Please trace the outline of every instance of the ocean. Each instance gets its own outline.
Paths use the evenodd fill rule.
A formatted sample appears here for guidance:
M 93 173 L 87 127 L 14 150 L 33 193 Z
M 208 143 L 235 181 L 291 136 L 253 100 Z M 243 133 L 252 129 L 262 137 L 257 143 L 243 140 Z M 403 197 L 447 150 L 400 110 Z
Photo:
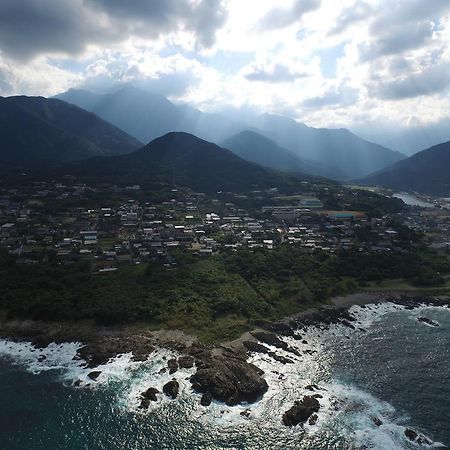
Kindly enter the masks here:
M 0 342 L 0 450 L 101 449 L 168 449 L 172 450 L 193 449 L 290 449 L 377 450 L 435 448 L 450 444 L 450 309 L 439 307 L 423 307 L 412 310 L 394 304 L 387 303 L 363 307 L 355 306 L 350 310 L 358 319 L 356 331 L 337 324 L 326 330 L 311 328 L 301 331 L 302 341 L 283 338 L 300 351 L 300 357 L 273 348 L 278 353 L 295 360 L 294 364 L 282 364 L 263 354 L 253 354 L 248 358 L 264 371 L 270 389 L 256 404 L 231 407 L 215 402 L 208 407 L 200 406 L 200 396 L 192 391 L 188 380 L 196 368 L 179 370 L 173 375 L 161 372 L 170 357 L 176 356 L 172 350 L 156 350 L 145 363 L 132 362 L 128 353 L 97 369 L 103 371 L 95 382 L 90 381 L 81 361 L 72 359 L 80 343 L 54 344 L 43 350 L 34 349 L 29 343 Z M 281 423 L 282 415 L 298 399 L 311 392 L 305 387 L 316 384 L 321 406 L 316 424 L 288 428 Z M 180 382 L 180 394 L 175 401 L 160 393 L 158 403 L 152 403 L 148 411 L 139 410 L 139 394 L 151 386 L 160 389 L 173 376 Z M 404 434 L 408 428 L 430 440 L 431 445 L 414 443 Z M 418 317 L 426 317 L 438 323 L 438 328 L 419 321 Z

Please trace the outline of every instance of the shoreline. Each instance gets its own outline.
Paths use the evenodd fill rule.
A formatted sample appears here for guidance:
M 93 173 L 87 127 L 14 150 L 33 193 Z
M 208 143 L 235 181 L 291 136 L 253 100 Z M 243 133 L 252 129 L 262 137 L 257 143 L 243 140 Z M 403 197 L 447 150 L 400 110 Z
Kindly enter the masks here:
M 36 321 L 28 319 L 15 319 L 5 320 L 0 314 L 0 339 L 6 339 L 22 342 L 30 342 L 37 347 L 44 347 L 51 343 L 79 342 L 84 345 L 99 339 L 124 339 L 124 340 L 141 338 L 145 343 L 140 346 L 149 348 L 158 347 L 182 351 L 193 346 L 217 349 L 223 348 L 227 349 L 242 350 L 242 342 L 246 340 L 256 340 L 252 333 L 269 329 L 277 324 L 288 323 L 293 320 L 301 322 L 303 318 L 308 318 L 319 313 L 320 316 L 347 311 L 353 306 L 359 306 L 391 302 L 407 305 L 413 307 L 415 303 L 423 302 L 438 306 L 443 305 L 450 305 L 450 295 L 432 295 L 411 291 L 364 291 L 331 298 L 326 302 L 268 324 L 247 331 L 235 339 L 213 344 L 205 344 L 199 341 L 197 337 L 182 330 L 174 329 L 146 330 L 141 328 L 141 323 L 109 327 L 95 324 L 86 321 L 74 322 L 68 322 Z
M 349 311 L 352 306 L 384 303 L 391 302 L 411 310 L 424 305 L 435 306 L 450 306 L 450 297 L 434 297 L 401 292 L 380 293 L 366 292 L 331 298 L 327 304 L 322 304 L 276 322 L 269 323 L 245 333 L 235 340 L 214 345 L 206 345 L 199 342 L 196 337 L 177 330 L 142 331 L 135 326 L 109 328 L 95 326 L 86 322 L 78 323 L 64 323 L 36 322 L 28 320 L 0 320 L 0 339 L 10 340 L 14 342 L 29 342 L 36 348 L 43 349 L 51 343 L 79 343 L 81 347 L 77 351 L 75 358 L 85 362 L 85 368 L 92 370 L 90 375 L 97 377 L 100 373 L 97 368 L 109 362 L 119 355 L 132 353 L 131 362 L 146 362 L 153 352 L 158 349 L 175 350 L 179 356 L 168 361 L 166 370 L 171 374 L 175 374 L 179 368 L 192 367 L 196 370 L 190 379 L 193 390 L 202 395 L 202 403 L 208 405 L 215 400 L 231 406 L 245 403 L 250 404 L 263 397 L 269 388 L 262 370 L 248 361 L 249 355 L 253 353 L 265 354 L 277 361 L 286 364 L 293 363 L 289 355 L 300 355 L 282 338 L 286 337 L 301 340 L 298 332 L 314 327 L 324 330 L 335 324 L 357 329 L 352 323 L 356 320 Z M 282 356 L 273 349 L 283 350 L 286 356 Z

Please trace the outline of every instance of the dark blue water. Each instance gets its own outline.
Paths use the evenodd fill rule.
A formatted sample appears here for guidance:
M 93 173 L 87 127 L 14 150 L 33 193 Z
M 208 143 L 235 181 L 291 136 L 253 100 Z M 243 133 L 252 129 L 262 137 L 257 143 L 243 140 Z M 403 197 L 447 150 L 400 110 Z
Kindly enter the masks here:
M 362 322 L 367 332 L 354 333 L 344 329 L 321 333 L 312 332 L 308 337 L 309 348 L 315 348 L 319 353 L 301 359 L 294 365 L 283 365 L 261 356 L 255 356 L 254 361 L 265 370 L 270 388 L 263 401 L 253 407 L 249 420 L 238 414 L 246 408 L 230 408 L 215 403 L 209 409 L 198 406 L 199 397 L 189 392 L 188 373 L 177 375 L 183 383 L 180 398 L 175 401 L 164 400 L 146 414 L 136 413 L 137 394 L 148 386 L 157 385 L 156 376 L 163 361 L 156 358 L 149 364 L 137 367 L 130 371 L 112 370 L 108 380 L 94 388 L 71 388 L 74 377 L 62 362 L 56 369 L 33 374 L 28 371 L 37 367 L 26 358 L 17 363 L 18 349 L 14 347 L 15 357 L 0 356 L 0 449 L 40 450 L 47 449 L 342 449 L 359 448 L 363 445 L 376 449 L 416 448 L 404 438 L 404 427 L 410 427 L 440 443 L 450 444 L 450 311 L 429 308 L 422 311 L 391 311 L 381 316 L 377 313 L 378 320 L 370 324 Z M 281 425 L 281 415 L 303 391 L 304 385 L 314 381 L 325 388 L 322 412 L 317 427 L 308 428 L 305 433 L 300 429 L 287 429 Z M 435 328 L 418 323 L 416 318 L 421 315 L 437 320 L 441 327 Z M 384 424 L 379 428 L 371 422 L 375 414 Z M 370 314 L 363 312 L 362 319 L 367 320 Z

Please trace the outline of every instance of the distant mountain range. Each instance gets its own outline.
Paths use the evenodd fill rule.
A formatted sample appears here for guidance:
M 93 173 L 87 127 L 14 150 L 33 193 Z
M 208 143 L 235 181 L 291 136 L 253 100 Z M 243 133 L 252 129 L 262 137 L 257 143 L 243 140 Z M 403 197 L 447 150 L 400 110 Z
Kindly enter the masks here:
M 363 184 L 384 186 L 398 190 L 413 191 L 435 195 L 450 195 L 450 141 L 422 151 L 408 158 L 377 172 L 370 175 L 360 180 Z
M 281 147 L 273 141 L 260 134 L 249 130 L 245 130 L 233 136 L 221 143 L 221 147 L 228 149 L 243 159 L 253 162 L 268 168 L 286 172 L 299 173 L 322 176 L 328 178 L 340 179 L 345 178 L 337 170 L 320 164 L 316 162 L 303 159 L 288 150 Z
M 155 184 L 160 183 L 191 188 L 195 191 L 213 193 L 219 191 L 229 191 L 240 192 L 255 189 L 278 187 L 279 188 L 298 188 L 299 182 L 312 177 L 296 175 L 288 175 L 273 171 L 243 160 L 231 152 L 216 145 L 184 132 L 171 132 L 153 141 L 141 149 L 130 154 L 105 158 L 99 157 L 65 166 L 62 170 L 73 175 L 116 183 L 149 184 Z
M 4 169 L 23 169 L 52 166 L 101 155 L 105 156 L 131 152 L 142 146 L 140 142 L 119 129 L 93 114 L 78 107 L 56 99 L 48 99 L 41 97 L 31 97 L 20 96 L 6 98 L 0 97 L 0 166 Z
M 124 87 L 114 92 L 100 95 L 81 90 L 72 89 L 56 97 L 91 111 L 135 137 L 141 141 L 148 142 L 170 131 L 184 131 L 219 144 L 234 135 L 246 130 L 254 131 L 272 140 L 279 146 L 289 151 L 304 160 L 309 160 L 332 169 L 335 173 L 330 174 L 330 178 L 339 179 L 344 178 L 349 179 L 362 177 L 404 158 L 402 154 L 364 140 L 344 129 L 320 129 L 312 128 L 288 118 L 266 114 L 261 116 L 247 116 L 245 122 L 232 114 L 216 114 L 204 113 L 187 105 L 177 106 L 161 95 L 151 93 L 132 87 Z

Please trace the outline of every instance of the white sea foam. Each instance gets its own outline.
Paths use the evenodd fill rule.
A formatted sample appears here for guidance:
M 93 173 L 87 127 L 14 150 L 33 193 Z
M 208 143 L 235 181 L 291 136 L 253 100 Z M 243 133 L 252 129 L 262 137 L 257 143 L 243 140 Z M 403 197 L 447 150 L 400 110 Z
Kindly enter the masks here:
M 180 355 L 176 352 L 162 348 L 154 351 L 145 362 L 133 362 L 131 353 L 118 356 L 107 363 L 95 369 L 86 368 L 84 362 L 74 358 L 81 343 L 51 344 L 46 349 L 36 349 L 29 343 L 17 343 L 10 341 L 0 341 L 0 356 L 10 358 L 34 374 L 50 370 L 57 371 L 62 379 L 70 383 L 79 380 L 82 387 L 111 387 L 116 391 L 117 405 L 124 410 L 148 414 L 156 413 L 168 414 L 172 407 L 183 412 L 189 420 L 198 421 L 215 430 L 230 430 L 251 433 L 263 429 L 294 436 L 292 440 L 303 438 L 306 448 L 316 448 L 314 443 L 320 441 L 320 436 L 327 433 L 347 441 L 349 448 L 369 448 L 375 450 L 415 448 L 403 434 L 409 417 L 400 416 L 393 406 L 377 398 L 360 388 L 334 379 L 332 367 L 333 340 L 337 337 L 349 336 L 360 331 L 338 324 L 330 326 L 326 331 L 311 327 L 301 332 L 302 341 L 287 337 L 281 338 L 299 352 L 301 356 L 267 345 L 268 350 L 292 360 L 294 364 L 282 364 L 266 354 L 252 353 L 248 360 L 264 371 L 269 388 L 265 395 L 255 404 L 230 407 L 214 401 L 207 408 L 200 405 L 201 395 L 193 391 L 189 379 L 196 369 L 180 369 L 171 376 L 167 368 L 167 361 Z M 305 395 L 320 394 L 319 402 L 321 406 L 316 424 L 286 428 L 281 425 L 282 414 Z M 405 310 L 404 306 L 388 303 L 364 306 L 353 306 L 350 311 L 355 318 L 354 327 L 369 330 L 387 314 Z M 157 402 L 151 402 L 148 411 L 139 409 L 141 393 L 151 387 L 158 389 Z M 174 402 L 162 393 L 163 386 L 174 377 L 180 385 L 178 399 Z M 424 306 L 407 312 L 415 322 L 420 315 L 434 314 L 439 310 L 450 312 L 449 308 Z M 95 382 L 87 375 L 93 370 L 102 371 Z M 319 385 L 319 390 L 311 391 L 305 388 L 312 384 Z M 382 424 L 377 427 L 373 418 L 381 420 Z

